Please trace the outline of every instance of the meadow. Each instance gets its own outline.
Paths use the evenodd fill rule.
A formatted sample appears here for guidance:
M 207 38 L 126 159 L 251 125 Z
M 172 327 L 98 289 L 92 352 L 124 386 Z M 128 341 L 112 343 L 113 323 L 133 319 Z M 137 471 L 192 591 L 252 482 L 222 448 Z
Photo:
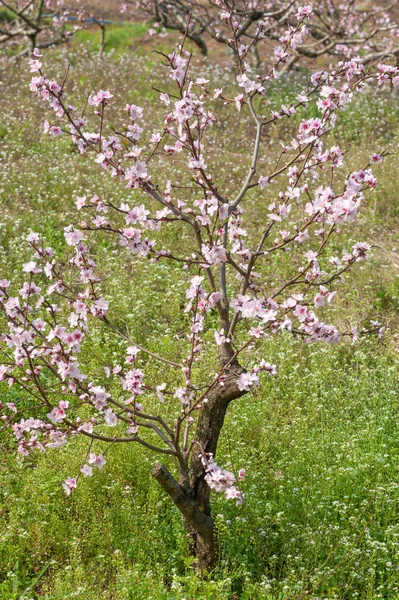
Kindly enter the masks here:
M 361 238 L 373 244 L 373 258 L 357 267 L 341 288 L 335 308 L 338 323 L 360 326 L 375 318 L 388 327 L 384 338 L 366 337 L 356 344 L 342 343 L 335 347 L 303 345 L 288 334 L 270 338 L 263 352 L 278 368 L 278 376 L 231 405 L 217 455 L 221 462 L 246 468 L 245 501 L 241 507 L 214 493 L 213 501 L 220 555 L 212 575 L 201 575 L 194 569 L 182 520 L 151 475 L 153 456 L 135 444 L 114 448 L 105 468 L 92 479 L 86 479 L 68 500 L 60 485 L 73 468 L 80 469 L 80 440 L 61 449 L 23 458 L 15 453 L 15 443 L 7 432 L 0 434 L 0 600 L 145 600 L 272 600 L 329 599 L 393 600 L 399 598 L 399 407 L 398 403 L 399 203 L 397 187 L 398 155 L 374 168 L 380 185 L 367 197 L 359 219 L 336 240 L 333 251 L 342 251 Z M 44 110 L 28 91 L 30 76 L 26 62 L 15 62 L 4 56 L 0 62 L 0 254 L 1 276 L 17 281 L 28 256 L 25 241 L 29 229 L 40 232 L 62 257 L 68 255 L 62 229 L 74 219 L 74 197 L 91 193 L 121 201 L 127 191 L 79 155 L 67 138 L 53 141 L 43 134 Z M 179 310 L 185 288 L 178 271 L 145 261 L 136 266 L 104 239 L 97 244 L 96 252 L 117 319 L 156 352 L 179 343 Z M 70 62 L 70 92 L 77 98 L 90 89 L 109 89 L 120 107 L 129 101 L 145 107 L 155 128 L 161 121 L 154 84 L 163 76 L 159 58 L 147 45 L 133 52 L 124 35 L 112 35 L 104 58 L 97 56 L 97 37 L 83 36 L 73 46 L 46 52 L 46 60 L 54 77 L 60 77 Z M 396 90 L 369 89 L 342 114 L 333 136 L 348 152 L 349 165 L 367 158 L 372 152 L 398 146 L 399 100 Z M 234 130 L 235 116 L 233 111 L 214 129 L 214 167 L 228 188 L 237 186 L 248 162 L 246 134 L 253 126 L 243 120 L 239 137 Z M 269 109 L 290 101 L 300 89 L 306 73 L 288 74 L 271 87 L 268 97 Z M 98 331 L 87 359 L 99 364 L 117 350 L 111 338 Z M 197 63 L 194 67 L 217 87 L 228 84 L 228 67 Z M 297 123 L 295 119 L 271 132 L 272 137 L 287 136 Z M 263 202 L 254 193 L 251 198 L 254 219 Z M 1 387 L 1 401 L 11 400 L 16 392 Z M 171 227 L 168 234 L 178 240 L 178 232 Z M 284 272 L 286 261 L 278 266 Z

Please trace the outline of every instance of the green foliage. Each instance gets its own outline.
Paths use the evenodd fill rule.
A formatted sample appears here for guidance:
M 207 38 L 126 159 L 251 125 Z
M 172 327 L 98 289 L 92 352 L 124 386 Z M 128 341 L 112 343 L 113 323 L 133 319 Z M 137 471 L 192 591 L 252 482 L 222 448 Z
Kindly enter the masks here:
M 65 500 L 60 484 L 67 474 L 79 470 L 82 451 L 81 440 L 66 449 L 21 461 L 10 450 L 1 471 L 1 500 L 6 524 L 0 536 L 0 563 L 4 565 L 4 581 L 0 586 L 0 598 L 18 598 L 26 587 L 40 588 L 38 592 L 29 591 L 30 597 L 37 598 L 76 598 L 210 598 L 294 598 L 305 587 L 317 586 L 313 597 L 344 598 L 396 598 L 398 593 L 396 570 L 399 558 L 398 495 L 399 424 L 397 398 L 397 363 L 390 352 L 370 341 L 357 348 L 343 347 L 330 351 L 314 348 L 299 348 L 289 337 L 269 344 L 266 355 L 279 364 L 279 376 L 253 397 L 249 396 L 231 408 L 219 451 L 219 462 L 247 468 L 249 475 L 245 485 L 246 503 L 240 508 L 216 495 L 214 499 L 221 556 L 214 581 L 198 579 L 187 556 L 187 540 L 179 514 L 150 477 L 151 459 L 140 448 L 128 446 L 113 449 L 106 467 L 95 478 L 84 480 L 70 502 Z
M 1 6 L 0 11 L 0 24 L 3 24 L 11 22 L 15 19 L 15 13 L 9 9 Z
M 106 25 L 105 33 L 106 51 L 115 50 L 123 52 L 133 47 L 139 38 L 143 37 L 148 31 L 150 26 L 145 24 L 135 23 L 136 24 L 116 25 Z M 100 50 L 101 32 L 99 28 L 78 30 L 74 36 L 74 45 L 85 44 L 92 51 L 96 52 Z

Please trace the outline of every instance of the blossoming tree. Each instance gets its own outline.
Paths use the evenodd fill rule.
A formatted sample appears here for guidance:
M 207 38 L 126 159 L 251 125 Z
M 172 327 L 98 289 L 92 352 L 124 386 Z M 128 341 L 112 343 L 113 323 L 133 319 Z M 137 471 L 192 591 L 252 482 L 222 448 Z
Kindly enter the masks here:
M 57 0 L 56 4 L 49 0 L 9 0 L 0 0 L 0 9 L 4 8 L 8 17 L 0 27 L 0 44 L 17 45 L 28 43 L 22 52 L 30 53 L 35 47 L 46 48 L 65 43 L 70 39 L 74 32 L 66 30 L 65 26 L 70 12 L 64 7 L 64 0 Z
M 189 37 L 198 47 L 204 55 L 208 55 L 208 40 L 212 39 L 225 44 L 229 35 L 230 19 L 240 24 L 235 35 L 244 44 L 253 43 L 252 49 L 258 63 L 261 58 L 258 54 L 259 28 L 262 32 L 261 39 L 266 38 L 276 43 L 288 27 L 295 27 L 295 15 L 301 4 L 299 0 L 255 1 L 250 3 L 242 1 L 223 2 L 219 0 L 212 2 L 204 2 L 197 0 L 127 0 L 121 4 L 121 11 L 125 13 L 129 5 L 133 7 L 132 16 L 136 15 L 138 9 L 143 10 L 158 23 L 169 29 L 179 31 Z M 361 3 L 356 0 L 345 2 L 337 2 L 333 0 L 319 0 L 312 8 L 313 20 L 308 23 L 307 36 L 296 44 L 285 67 L 290 69 L 299 61 L 307 63 L 323 55 L 339 57 L 348 59 L 362 52 L 363 65 L 390 56 L 399 56 L 398 25 L 392 11 L 398 5 L 397 1 Z
M 337 145 L 328 146 L 328 133 L 356 94 L 374 84 L 399 83 L 398 68 L 381 64 L 374 71 L 366 70 L 358 58 L 340 62 L 334 71 L 315 71 L 294 102 L 271 113 L 264 102 L 267 90 L 303 39 L 313 15 L 310 5 L 296 11 L 296 22 L 281 36 L 272 67 L 262 74 L 253 73 L 247 58 L 256 41 L 263 40 L 263 25 L 259 22 L 254 40 L 245 46 L 238 34 L 240 25 L 231 17 L 221 16 L 231 28 L 225 43 L 234 56 L 235 76 L 230 83 L 230 92 L 212 88 L 206 79 L 191 76 L 191 55 L 183 45 L 163 58 L 170 77 L 159 94 L 165 115 L 163 127 L 155 133 L 140 105 L 126 105 L 127 126 L 121 131 L 110 130 L 106 121 L 113 93 L 102 90 L 90 95 L 81 115 L 69 101 L 65 84 L 46 76 L 38 49 L 29 63 L 33 76 L 29 89 L 56 113 L 43 127 L 49 136 L 69 136 L 81 154 L 126 187 L 126 200 L 119 205 L 99 195 L 75 198 L 76 210 L 85 215 L 65 229 L 65 241 L 70 250 L 69 266 L 63 266 L 38 233 L 30 232 L 27 239 L 33 256 L 23 267 L 25 278 L 22 287 L 0 280 L 0 307 L 2 318 L 0 381 L 19 390 L 19 401 L 0 404 L 4 426 L 12 428 L 21 454 L 61 447 L 78 436 L 88 441 L 80 473 L 71 473 L 62 485 L 67 496 L 75 492 L 81 477 L 95 476 L 108 459 L 107 451 L 115 444 L 140 444 L 149 452 L 166 459 L 155 463 L 152 473 L 184 517 L 200 567 L 209 567 L 215 555 L 214 523 L 211 512 L 211 489 L 241 504 L 244 469 L 232 474 L 216 463 L 216 451 L 229 403 L 249 393 L 265 377 L 275 377 L 276 369 L 261 352 L 264 339 L 285 332 L 310 343 L 336 344 L 344 337 L 355 342 L 360 332 L 353 328 L 343 331 L 325 321 L 326 307 L 333 302 L 343 276 L 367 257 L 370 247 L 366 241 L 359 241 L 341 255 L 327 256 L 327 247 L 358 214 L 365 193 L 377 185 L 371 166 L 383 160 L 388 151 L 377 153 L 355 171 L 343 175 L 344 153 Z M 108 235 L 128 261 L 157 260 L 178 268 L 186 286 L 183 320 L 187 326 L 185 343 L 164 356 L 140 344 L 117 325 L 105 282 L 101 278 L 91 251 L 97 235 Z M 233 194 L 211 169 L 214 147 L 208 145 L 218 103 L 221 114 L 251 115 L 253 139 L 244 138 L 250 155 L 242 183 Z M 109 328 L 125 345 L 124 361 L 107 364 L 101 372 L 85 359 L 93 328 Z M 318 115 L 302 120 L 293 138 L 282 146 L 276 141 L 275 164 L 266 171 L 258 167 L 266 150 L 264 133 L 273 131 L 275 124 L 313 106 Z M 289 275 L 271 284 L 265 272 L 288 257 Z M 164 229 L 180 227 L 185 239 L 172 247 L 165 244 Z M 179 159 L 187 175 L 177 174 L 172 161 Z M 162 366 L 162 379 L 148 366 L 154 363 Z M 369 330 L 381 333 L 380 324 L 373 322 Z M 213 371 L 209 372 L 210 357 L 214 357 Z
M 0 15 L 0 45 L 20 49 L 18 57 L 29 55 L 34 48 L 44 49 L 68 43 L 76 32 L 84 27 L 89 23 L 93 24 L 100 28 L 101 34 L 100 50 L 102 55 L 105 47 L 105 36 L 106 24 L 101 18 L 97 18 L 92 14 L 88 12 L 89 3 L 85 3 L 84 8 L 80 6 L 73 11 L 70 5 L 66 5 L 64 0 L 0 0 L 0 9 L 5 10 L 3 20 Z M 66 27 L 69 21 L 70 26 Z

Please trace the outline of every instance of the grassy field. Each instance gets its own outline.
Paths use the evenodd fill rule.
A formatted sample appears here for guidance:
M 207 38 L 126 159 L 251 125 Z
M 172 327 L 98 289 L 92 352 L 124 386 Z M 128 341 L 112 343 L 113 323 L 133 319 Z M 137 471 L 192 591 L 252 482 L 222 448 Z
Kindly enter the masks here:
M 399 213 L 397 185 L 398 157 L 374 168 L 381 185 L 367 199 L 359 219 L 334 244 L 333 253 L 349 247 L 354 241 L 365 239 L 374 245 L 373 258 L 357 267 L 342 288 L 331 319 L 343 326 L 363 324 L 374 317 L 389 326 L 385 339 L 367 338 L 355 345 L 305 347 L 287 334 L 271 339 L 263 350 L 264 357 L 278 365 L 278 376 L 231 406 L 218 453 L 220 464 L 247 468 L 246 501 L 240 508 L 215 493 L 214 506 L 220 550 L 219 562 L 212 577 L 200 577 L 193 568 L 183 524 L 178 513 L 149 474 L 155 458 L 138 446 L 113 448 L 106 466 L 95 478 L 86 479 L 69 501 L 60 487 L 66 476 L 80 467 L 81 445 L 78 439 L 64 449 L 22 459 L 15 454 L 14 442 L 4 433 L 0 439 L 2 454 L 0 469 L 0 600 L 137 600 L 270 600 L 329 599 L 396 600 L 399 596 L 399 409 L 398 401 Z M 66 138 L 54 141 L 42 135 L 43 109 L 28 91 L 28 66 L 3 59 L 0 65 L 1 122 L 0 127 L 0 276 L 18 280 L 27 255 L 24 240 L 29 229 L 41 232 L 62 257 L 67 255 L 62 228 L 75 219 L 73 199 L 78 195 L 95 193 L 119 201 L 128 192 L 78 154 Z M 97 259 L 107 280 L 107 294 L 113 297 L 112 312 L 138 339 L 160 352 L 178 343 L 182 324 L 180 306 L 186 288 L 179 269 L 145 262 L 132 263 L 105 239 L 96 245 Z M 45 60 L 57 78 L 71 62 L 70 91 L 76 101 L 90 89 L 109 89 L 120 107 L 131 101 L 145 107 L 154 131 L 162 119 L 155 101 L 158 94 L 151 87 L 162 75 L 157 56 L 143 48 L 138 51 L 112 52 L 101 60 L 93 50 L 97 39 L 89 38 L 88 43 L 47 53 Z M 349 166 L 363 164 L 372 152 L 398 143 L 399 104 L 396 92 L 369 90 L 341 115 L 334 139 L 347 149 Z M 212 168 L 228 191 L 236 189 L 249 162 L 247 135 L 253 126 L 244 119 L 234 134 L 236 115 L 233 110 L 214 130 Z M 268 96 L 270 108 L 289 102 L 301 85 L 301 74 L 276 82 Z M 100 363 L 119 348 L 99 330 L 93 334 L 87 360 Z M 228 73 L 221 67 L 203 67 L 215 86 L 227 85 Z M 295 121 L 271 132 L 272 139 L 288 137 Z M 254 220 L 262 206 L 255 193 L 249 200 Z M 186 243 L 172 227 L 168 234 L 172 244 Z M 274 160 L 275 145 L 262 165 Z M 2 400 L 10 398 L 9 390 L 1 388 Z M 167 168 L 180 169 L 179 165 L 163 165 L 167 178 Z M 283 260 L 279 266 L 282 276 L 287 266 Z

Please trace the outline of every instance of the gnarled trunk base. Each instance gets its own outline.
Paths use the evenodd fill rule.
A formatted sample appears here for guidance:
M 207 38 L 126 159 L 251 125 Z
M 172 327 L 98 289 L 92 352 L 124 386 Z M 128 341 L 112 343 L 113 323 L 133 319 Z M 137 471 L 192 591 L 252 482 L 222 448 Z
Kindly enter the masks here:
M 215 565 L 217 559 L 218 553 L 217 543 L 213 519 L 212 520 L 212 531 L 208 532 L 204 535 L 200 532 L 194 531 L 190 525 L 185 520 L 185 527 L 188 533 L 191 543 L 190 553 L 195 557 L 195 562 L 194 566 L 200 571 L 210 571 Z
M 152 475 L 160 484 L 167 493 L 184 517 L 186 527 L 193 541 L 193 552 L 197 560 L 198 568 L 202 570 L 211 568 L 215 557 L 215 548 L 214 525 L 213 519 L 207 514 L 201 511 L 198 502 L 190 496 L 176 480 L 164 465 L 158 462 L 155 465 L 152 471 Z
M 236 361 L 230 360 L 232 353 L 228 356 L 221 358 L 222 364 L 230 363 L 224 374 L 223 380 L 210 389 L 209 393 L 200 410 L 190 463 L 187 467 L 189 474 L 189 482 L 186 476 L 181 477 L 181 484 L 175 479 L 164 465 L 157 463 L 151 473 L 167 493 L 184 517 L 185 523 L 193 541 L 193 552 L 197 559 L 197 567 L 202 570 L 211 568 L 216 558 L 216 546 L 214 522 L 211 516 L 210 497 L 210 490 L 204 478 L 205 474 L 202 462 L 199 456 L 201 452 L 215 455 L 219 438 L 223 425 L 227 409 L 231 401 L 240 397 L 247 393 L 238 388 L 237 381 L 244 370 Z

